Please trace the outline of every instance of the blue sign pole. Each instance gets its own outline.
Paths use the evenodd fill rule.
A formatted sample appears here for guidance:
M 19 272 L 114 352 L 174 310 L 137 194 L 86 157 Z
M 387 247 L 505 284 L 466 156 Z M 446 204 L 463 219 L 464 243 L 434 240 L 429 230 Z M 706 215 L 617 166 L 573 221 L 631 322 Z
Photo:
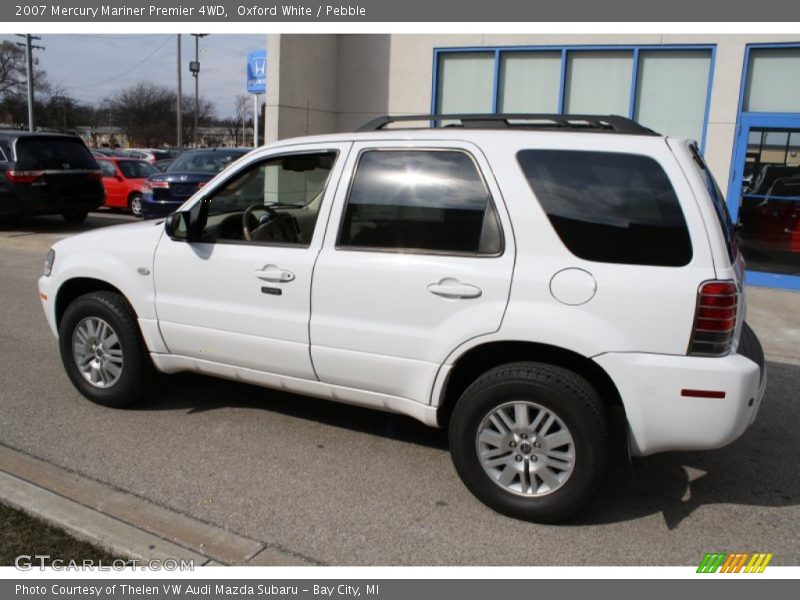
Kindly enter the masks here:
M 266 50 L 260 49 L 248 53 L 247 62 L 247 91 L 254 95 L 254 132 L 253 137 L 254 147 L 258 147 L 258 127 L 259 95 L 266 93 Z
M 266 91 L 266 63 L 267 61 L 266 50 L 260 49 L 248 53 L 247 58 L 247 92 L 253 94 L 264 94 Z

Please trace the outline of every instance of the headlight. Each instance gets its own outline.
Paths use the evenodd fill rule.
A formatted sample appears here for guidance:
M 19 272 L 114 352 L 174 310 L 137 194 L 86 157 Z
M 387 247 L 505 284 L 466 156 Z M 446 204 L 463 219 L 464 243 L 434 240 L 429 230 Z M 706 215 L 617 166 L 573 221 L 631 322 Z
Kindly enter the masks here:
M 44 264 L 44 276 L 50 276 L 55 259 L 55 251 L 51 248 L 48 252 Z

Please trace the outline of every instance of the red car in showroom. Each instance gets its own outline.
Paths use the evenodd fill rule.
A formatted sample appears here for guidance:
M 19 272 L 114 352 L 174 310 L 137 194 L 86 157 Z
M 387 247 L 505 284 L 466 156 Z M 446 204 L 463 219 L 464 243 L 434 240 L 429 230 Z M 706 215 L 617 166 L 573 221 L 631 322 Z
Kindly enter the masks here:
M 142 198 L 143 194 L 152 192 L 147 178 L 158 171 L 144 160 L 120 157 L 108 157 L 106 158 L 95 158 L 102 172 L 106 196 L 105 207 L 128 209 L 135 216 L 142 216 Z

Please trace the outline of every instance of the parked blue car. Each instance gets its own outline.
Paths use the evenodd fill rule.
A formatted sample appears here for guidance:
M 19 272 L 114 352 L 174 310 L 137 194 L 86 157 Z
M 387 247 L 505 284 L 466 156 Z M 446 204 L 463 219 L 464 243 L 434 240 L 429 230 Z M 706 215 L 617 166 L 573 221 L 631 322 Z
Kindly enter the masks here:
M 148 178 L 153 192 L 142 197 L 142 213 L 145 219 L 149 219 L 165 217 L 179 207 L 201 187 L 229 164 L 251 150 L 247 148 L 205 148 L 185 151 L 162 173 L 154 174 Z

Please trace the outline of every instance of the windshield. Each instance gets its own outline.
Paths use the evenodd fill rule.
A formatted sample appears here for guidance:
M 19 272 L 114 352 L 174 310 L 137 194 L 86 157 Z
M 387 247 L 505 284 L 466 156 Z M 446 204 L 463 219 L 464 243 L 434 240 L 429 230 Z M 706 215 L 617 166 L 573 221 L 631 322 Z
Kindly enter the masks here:
M 231 162 L 242 156 L 246 152 L 240 151 L 200 151 L 184 153 L 180 156 L 167 168 L 167 172 L 188 171 L 195 171 L 213 173 L 218 173 Z
M 123 160 L 118 162 L 118 166 L 124 177 L 128 179 L 139 178 L 146 178 L 150 175 L 159 171 L 153 167 L 149 163 L 142 161 L 125 161 Z

